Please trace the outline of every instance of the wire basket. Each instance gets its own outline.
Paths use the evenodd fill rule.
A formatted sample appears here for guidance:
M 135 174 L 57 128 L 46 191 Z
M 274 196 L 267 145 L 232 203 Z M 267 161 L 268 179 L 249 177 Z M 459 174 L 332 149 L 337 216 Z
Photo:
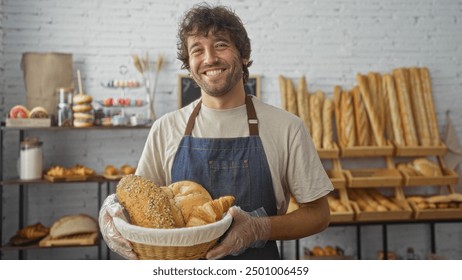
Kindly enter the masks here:
M 231 225 L 232 219 L 231 215 L 226 214 L 221 220 L 207 225 L 191 227 L 168 229 L 146 228 L 130 224 L 127 220 L 121 218 L 115 217 L 114 222 L 117 229 L 121 235 L 132 243 L 134 252 L 137 254 L 139 259 L 150 260 L 156 259 L 161 260 L 191 260 L 204 258 L 206 254 L 216 243 L 219 237 L 221 237 Z

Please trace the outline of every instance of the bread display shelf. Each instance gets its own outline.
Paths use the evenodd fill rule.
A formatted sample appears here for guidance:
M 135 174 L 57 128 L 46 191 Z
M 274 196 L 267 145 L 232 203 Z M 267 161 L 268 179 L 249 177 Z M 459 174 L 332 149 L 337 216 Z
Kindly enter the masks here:
M 452 170 L 445 168 L 441 169 L 443 176 L 430 177 L 424 176 L 412 176 L 406 173 L 402 173 L 404 180 L 404 186 L 427 186 L 436 185 L 434 186 L 443 185 L 452 185 L 457 184 L 458 180 L 458 175 Z
M 340 150 L 337 144 L 335 142 L 334 144 L 334 148 L 332 149 L 317 149 L 318 154 L 321 159 L 334 159 L 338 158 L 340 154 Z
M 326 172 L 332 183 L 334 187 L 334 188 L 339 189 L 345 188 L 346 186 L 346 180 L 344 175 L 342 171 L 333 169 L 334 170 L 326 170 Z
M 97 180 L 101 178 L 101 176 L 95 175 L 91 176 L 75 175 L 63 177 L 59 177 L 51 176 L 45 174 L 43 177 L 46 180 L 50 182 L 69 182 L 88 181 L 93 181 Z
M 347 209 L 347 211 L 340 212 L 332 211 L 331 212 L 330 218 L 330 222 L 344 222 L 353 221 L 355 216 L 355 213 L 348 198 L 347 191 L 346 189 L 339 189 L 337 190 L 338 194 L 338 198 Z
M 446 145 L 442 142 L 437 146 L 400 146 L 395 143 L 394 142 L 395 150 L 395 156 L 407 157 L 420 156 L 435 156 L 442 155 L 446 154 L 448 149 Z
M 50 127 L 51 125 L 51 119 L 49 118 L 40 119 L 22 118 L 18 118 L 14 119 L 10 118 L 6 118 L 6 127 Z
M 391 201 L 396 204 L 403 208 L 403 210 L 397 211 L 388 211 L 384 212 L 378 211 L 371 211 L 369 212 L 360 210 L 360 209 L 357 203 L 352 201 L 351 204 L 353 209 L 355 213 L 355 220 L 360 221 L 387 221 L 404 220 L 408 220 L 412 218 L 413 211 L 405 199 L 398 198 L 390 198 Z
M 382 146 L 359 146 L 345 147 L 341 145 L 340 146 L 340 153 L 341 157 L 373 157 L 388 156 L 392 156 L 394 153 L 394 146 L 389 143 L 388 145 Z
M 344 170 L 345 175 L 347 179 L 348 185 L 349 188 L 362 187 L 390 187 L 401 186 L 403 179 L 401 173 L 397 169 L 385 168 L 378 168 L 374 169 L 354 169 Z
M 40 241 L 39 244 L 40 247 L 44 247 L 65 246 L 74 246 L 95 245 L 98 238 L 98 233 L 96 232 L 92 232 L 94 233 L 79 234 L 60 238 L 56 239 L 52 239 L 49 235 Z
M 449 208 L 422 209 L 419 208 L 415 202 L 411 201 L 408 202 L 413 210 L 414 216 L 413 218 L 419 220 L 427 220 L 450 219 L 461 219 L 462 217 L 462 208 Z

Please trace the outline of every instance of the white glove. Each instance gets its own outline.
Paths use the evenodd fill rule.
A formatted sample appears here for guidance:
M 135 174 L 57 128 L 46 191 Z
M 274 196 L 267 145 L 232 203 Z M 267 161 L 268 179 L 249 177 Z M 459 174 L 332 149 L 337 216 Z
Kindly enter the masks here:
M 269 237 L 271 229 L 271 225 L 270 218 L 268 217 L 264 208 L 260 208 L 251 212 L 247 212 L 236 206 L 234 206 L 229 209 L 229 213 L 233 216 L 233 222 L 224 239 L 207 253 L 206 258 L 209 259 L 219 259 L 230 254 L 236 256 L 241 254 L 248 248 L 263 248 L 265 245 Z
M 116 228 L 113 221 L 113 217 L 118 217 L 123 218 L 124 216 L 123 208 L 118 202 L 115 194 L 111 194 L 104 201 L 99 214 L 99 225 L 103 238 L 110 249 L 123 257 L 127 259 L 138 259 L 137 255 L 133 250 L 131 243 L 123 237 Z

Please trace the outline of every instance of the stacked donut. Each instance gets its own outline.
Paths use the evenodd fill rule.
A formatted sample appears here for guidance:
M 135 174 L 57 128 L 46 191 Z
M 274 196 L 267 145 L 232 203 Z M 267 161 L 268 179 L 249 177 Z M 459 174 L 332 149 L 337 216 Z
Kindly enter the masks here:
M 93 100 L 91 96 L 80 93 L 73 97 L 73 104 L 72 108 L 73 112 L 73 119 L 74 117 L 73 123 L 74 127 L 89 127 L 93 126 L 94 120 L 93 108 L 91 104 Z

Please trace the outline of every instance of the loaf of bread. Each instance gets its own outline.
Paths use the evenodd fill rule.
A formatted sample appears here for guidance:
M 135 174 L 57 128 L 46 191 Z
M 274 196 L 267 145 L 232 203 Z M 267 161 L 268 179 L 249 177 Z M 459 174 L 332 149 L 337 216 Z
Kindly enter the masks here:
M 321 95 L 317 94 L 314 94 L 310 99 L 310 110 L 311 124 L 312 134 L 311 134 L 313 141 L 314 145 L 317 149 L 321 149 L 322 145 L 322 105 L 323 103 Z
M 353 99 L 355 120 L 355 124 L 357 140 L 357 144 L 360 146 L 370 146 L 370 135 L 369 122 L 366 111 L 364 103 L 360 95 L 360 89 L 356 86 L 353 90 Z
M 427 112 L 424 101 L 424 97 L 422 92 L 422 88 L 421 84 L 419 71 L 417 67 L 413 67 L 409 69 L 410 74 L 411 94 L 411 99 L 410 97 L 414 117 L 419 144 L 423 146 L 431 146 L 430 132 L 429 132 Z
M 440 139 L 438 126 L 433 98 L 431 82 L 430 75 L 428 68 L 423 68 L 419 68 L 419 72 L 421 81 L 423 97 L 425 106 L 425 110 L 428 118 L 428 123 L 431 141 L 431 145 L 440 145 Z
M 299 81 L 298 87 L 297 90 L 297 100 L 298 112 L 299 116 L 303 121 L 307 130 L 307 131 L 311 133 L 310 109 L 309 105 L 310 99 L 310 95 L 308 91 L 307 86 L 306 80 L 304 76 L 302 76 Z
M 280 92 L 281 108 L 285 109 L 283 110 L 288 110 L 287 105 L 286 88 L 286 79 L 284 76 L 280 75 L 279 74 L 278 80 L 279 82 Z
M 35 239 L 44 237 L 49 234 L 50 228 L 46 227 L 42 224 L 41 223 L 37 223 L 35 224 L 29 225 L 19 230 L 18 229 L 17 235 L 23 238 L 28 239 Z
M 79 214 L 73 215 L 64 216 L 54 222 L 50 229 L 50 237 L 53 239 L 79 234 L 98 232 L 98 225 L 96 220 L 92 217 L 88 215 L 84 214 Z
M 366 77 L 360 74 L 357 74 L 356 78 L 359 86 L 361 95 L 364 102 L 365 106 L 370 122 L 375 142 L 378 146 L 384 146 L 383 128 L 379 119 L 379 117 L 374 107 L 373 101 L 370 95 L 369 89 Z
M 325 98 L 322 110 L 322 148 L 327 149 L 334 149 L 333 140 L 332 116 L 333 112 L 333 102 L 330 98 Z
M 442 176 L 442 171 L 438 164 L 425 158 L 417 158 L 412 161 L 412 163 L 413 167 L 420 173 L 424 176 L 429 177 L 438 177 Z
M 298 116 L 297 97 L 294 86 L 293 81 L 290 79 L 286 79 L 285 83 L 286 87 L 286 93 L 285 91 L 286 101 L 287 111 L 288 111 Z
M 399 109 L 399 103 L 397 98 L 395 84 L 393 79 L 391 75 L 385 73 L 384 77 L 384 81 L 386 89 L 386 96 L 388 101 L 390 114 L 389 118 L 391 119 L 393 135 L 393 139 L 398 146 L 404 146 L 405 144 L 402 127 L 401 117 Z
M 215 222 L 221 219 L 223 214 L 227 212 L 234 202 L 234 197 L 230 196 L 226 196 L 213 200 L 207 190 L 201 185 L 191 181 L 180 181 L 167 186 L 158 186 L 153 182 L 140 176 L 134 175 L 127 175 L 122 178 L 117 186 L 116 194 L 119 201 L 128 213 L 132 224 L 149 228 L 178 228 L 186 226 L 193 226 Z M 200 206 L 202 210 L 197 210 Z
M 417 137 L 412 109 L 409 92 L 409 82 L 407 77 L 408 75 L 407 70 L 403 68 L 393 69 L 393 76 L 396 82 L 397 94 L 399 105 L 400 114 L 402 122 L 404 139 L 407 146 L 417 146 L 418 142 Z
M 356 139 L 356 134 L 355 123 L 354 110 L 353 97 L 351 91 L 344 91 L 342 95 L 341 107 L 342 113 L 341 125 L 344 130 L 344 132 L 346 139 L 346 146 L 349 147 L 355 146 L 357 142 Z

